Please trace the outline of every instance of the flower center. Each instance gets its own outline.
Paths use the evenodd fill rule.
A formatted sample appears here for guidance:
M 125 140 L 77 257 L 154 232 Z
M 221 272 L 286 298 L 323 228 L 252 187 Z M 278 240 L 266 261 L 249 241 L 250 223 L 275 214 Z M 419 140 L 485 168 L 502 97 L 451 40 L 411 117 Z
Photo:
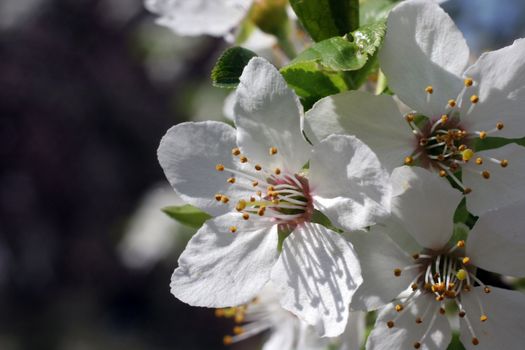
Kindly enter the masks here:
M 412 165 L 417 161 L 420 166 L 437 171 L 442 178 L 447 176 L 459 186 L 465 194 L 469 193 L 473 190 L 465 186 L 457 176 L 458 171 L 465 170 L 474 172 L 486 179 L 490 179 L 491 174 L 488 170 L 483 168 L 484 159 L 476 156 L 475 152 L 471 147 L 476 139 L 484 139 L 489 135 L 503 129 L 505 125 L 501 122 L 497 122 L 492 130 L 485 131 L 477 130 L 467 130 L 460 124 L 460 107 L 454 99 L 450 99 L 447 104 L 445 113 L 438 117 L 429 118 L 413 113 L 409 113 L 404 117 L 416 138 L 416 146 L 413 153 L 404 160 L 405 165 Z M 499 164 L 503 168 L 507 167 L 509 162 L 505 159 L 488 158 L 487 161 Z M 479 97 L 474 94 L 468 99 L 471 104 L 469 108 L 473 108 L 479 101 Z M 429 101 L 435 89 L 429 85 L 425 90 Z M 465 81 L 465 90 L 475 83 L 468 77 Z
M 269 170 L 256 163 L 251 167 L 241 170 L 230 169 L 221 164 L 216 165 L 216 171 L 227 172 L 231 175 L 227 180 L 232 186 L 236 186 L 246 190 L 253 191 L 249 197 L 237 201 L 235 208 L 242 216 L 245 221 L 253 217 L 265 218 L 271 220 L 285 229 L 290 229 L 310 219 L 313 213 L 313 205 L 308 180 L 302 175 L 295 173 L 290 173 L 279 168 Z M 249 165 L 251 163 L 246 156 L 242 155 L 239 148 L 234 148 L 231 153 L 243 164 Z M 216 194 L 215 199 L 225 204 L 229 202 L 229 198 L 222 194 Z M 276 155 L 278 151 L 277 147 L 272 147 L 268 150 L 270 155 Z M 232 233 L 237 232 L 237 227 L 233 226 L 229 228 Z
M 392 320 L 387 322 L 388 328 L 393 328 L 397 319 L 401 316 L 404 310 L 414 301 L 416 297 L 425 294 L 432 295 L 436 302 L 440 303 L 439 312 L 429 315 L 432 306 L 429 302 L 421 314 L 416 316 L 415 323 L 421 326 L 426 318 L 431 318 L 421 339 L 414 343 L 414 348 L 419 349 L 422 343 L 430 331 L 439 314 L 445 315 L 445 302 L 452 301 L 457 305 L 459 317 L 464 319 L 472 336 L 472 345 L 478 345 L 479 341 L 472 326 L 473 319 L 468 316 L 462 306 L 461 297 L 462 293 L 469 293 L 475 285 L 482 286 L 486 294 L 490 293 L 491 289 L 476 277 L 476 267 L 469 264 L 471 258 L 464 256 L 465 241 L 458 241 L 456 245 L 444 252 L 437 252 L 426 250 L 412 256 L 416 264 L 400 268 L 394 268 L 394 277 L 400 277 L 404 271 L 415 269 L 420 271 L 410 285 L 412 292 L 402 303 L 398 303 L 394 308 L 399 314 Z M 476 298 L 480 309 L 480 322 L 488 321 L 488 316 L 484 313 L 483 305 L 476 293 L 471 294 Z

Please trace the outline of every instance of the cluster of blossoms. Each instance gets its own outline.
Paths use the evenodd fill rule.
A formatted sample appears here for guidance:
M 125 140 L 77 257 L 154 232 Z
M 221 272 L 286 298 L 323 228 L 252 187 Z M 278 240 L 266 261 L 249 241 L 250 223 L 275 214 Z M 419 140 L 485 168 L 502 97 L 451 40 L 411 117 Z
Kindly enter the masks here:
M 363 311 L 379 310 L 376 323 L 366 342 L 366 350 L 401 349 L 447 349 L 453 332 L 446 316 L 458 315 L 461 341 L 467 349 L 519 348 L 525 329 L 525 294 L 489 285 L 496 275 L 525 277 L 525 200 L 525 148 L 509 141 L 504 147 L 483 150 L 479 145 L 490 136 L 510 139 L 525 136 L 525 41 L 520 40 L 501 50 L 485 53 L 469 67 L 469 51 L 464 39 L 447 14 L 434 1 L 408 0 L 395 7 L 388 16 L 386 37 L 379 53 L 380 66 L 397 97 L 351 91 L 323 98 L 305 113 L 296 93 L 289 88 L 277 69 L 263 58 L 252 58 L 244 69 L 233 99 L 234 127 L 220 122 L 189 122 L 176 125 L 163 137 L 158 152 L 159 161 L 172 187 L 183 200 L 212 216 L 189 242 L 172 277 L 171 292 L 189 305 L 217 308 L 217 316 L 234 318 L 238 324 L 224 342 L 228 344 L 269 329 L 273 332 L 263 349 L 359 349 L 363 336 Z M 464 205 L 475 219 L 467 235 L 458 236 L 453 214 Z M 231 1 L 231 27 L 245 15 L 251 1 Z M 212 6 L 211 2 L 196 1 L 193 6 Z M 158 9 L 161 1 L 149 2 Z M 179 19 L 171 18 L 173 26 Z

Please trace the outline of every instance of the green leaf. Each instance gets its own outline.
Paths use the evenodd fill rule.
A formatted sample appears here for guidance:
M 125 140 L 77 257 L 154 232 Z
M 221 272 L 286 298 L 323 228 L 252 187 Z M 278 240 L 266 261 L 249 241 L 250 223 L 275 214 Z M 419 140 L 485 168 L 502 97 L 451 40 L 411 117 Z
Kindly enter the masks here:
M 210 215 L 191 205 L 184 205 L 182 206 L 171 206 L 163 208 L 162 211 L 165 213 L 171 218 L 185 225 L 189 226 L 193 228 L 200 228 L 206 220 L 210 219 L 212 217 Z
M 386 19 L 390 11 L 400 0 L 366 0 L 362 2 L 360 9 L 360 21 L 361 25 L 365 25 Z
M 234 88 L 239 84 L 239 80 L 244 68 L 253 57 L 258 56 L 253 52 L 241 47 L 234 47 L 227 50 L 221 55 L 213 69 L 211 75 L 213 85 L 217 87 L 226 88 Z
M 281 68 L 281 73 L 300 98 L 306 109 L 310 108 L 316 101 L 324 97 L 345 91 L 359 88 L 366 80 L 371 72 L 377 68 L 377 50 L 380 46 L 386 30 L 384 21 L 363 27 L 344 37 L 334 37 L 315 44 L 310 48 L 304 51 L 285 67 Z
M 358 28 L 359 24 L 359 0 L 290 0 L 291 5 L 305 29 L 316 42 L 337 36 L 342 36 Z

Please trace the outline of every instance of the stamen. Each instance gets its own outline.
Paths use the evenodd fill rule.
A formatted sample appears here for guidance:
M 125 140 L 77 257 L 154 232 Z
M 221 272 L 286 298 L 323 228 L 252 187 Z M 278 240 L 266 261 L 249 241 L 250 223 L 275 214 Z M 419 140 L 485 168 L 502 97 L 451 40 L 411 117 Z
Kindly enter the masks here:
M 433 87 L 429 85 L 429 86 L 426 87 L 425 90 L 426 93 L 431 94 L 433 93 Z
M 456 105 L 456 101 L 454 99 L 450 99 L 448 102 L 448 106 L 452 108 L 454 108 Z
M 254 166 L 254 167 L 256 171 L 261 171 L 262 169 L 261 165 L 257 164 Z
M 224 336 L 223 340 L 223 344 L 226 346 L 232 345 L 233 343 L 233 337 L 228 335 L 227 335 L 225 336 Z
M 227 196 L 223 195 L 222 194 L 220 201 L 225 204 L 229 202 L 229 198 Z
M 248 220 L 250 216 L 248 213 L 243 213 L 242 217 L 243 217 L 244 220 Z
M 234 177 L 229 177 L 231 178 L 228 178 L 227 182 L 231 184 L 234 184 L 236 180 Z
M 220 172 L 224 171 L 225 168 L 224 165 L 221 164 L 217 164 L 215 167 L 216 170 Z
M 412 165 L 413 163 L 413 158 L 411 156 L 407 156 L 406 158 L 405 156 L 404 163 L 406 165 Z
M 274 155 L 278 153 L 278 149 L 275 147 L 271 147 L 269 150 L 269 154 L 272 155 Z
M 239 148 L 235 148 L 233 149 L 232 150 L 232 155 L 236 156 L 240 155 L 241 152 Z
M 481 172 L 482 177 L 486 179 L 489 179 L 490 177 L 490 172 L 486 170 L 485 170 Z
M 468 78 L 464 79 L 464 85 L 467 87 L 471 87 L 473 84 L 473 80 L 471 78 Z
M 246 163 L 248 162 L 248 158 L 245 156 L 240 156 L 240 158 L 239 158 L 241 163 Z
M 236 210 L 240 212 L 244 210 L 245 209 L 247 204 L 245 200 L 239 200 L 239 201 L 236 206 Z
M 237 231 L 237 227 L 235 226 L 231 226 L 229 229 L 231 233 L 235 233 Z
M 496 125 L 497 130 L 502 130 L 504 127 L 504 123 L 500 122 L 499 121 Z
M 483 163 L 483 159 L 481 157 L 477 157 L 479 158 L 476 158 L 475 163 L 478 165 L 482 165 Z
M 274 171 L 274 172 L 276 175 L 280 175 L 281 174 L 281 170 L 278 168 L 277 167 Z
M 473 95 L 470 97 L 470 101 L 474 104 L 478 103 L 479 101 L 479 97 L 477 95 Z
M 478 134 L 480 139 L 482 140 L 486 138 L 487 136 L 487 132 L 485 131 L 481 131 L 476 133 Z

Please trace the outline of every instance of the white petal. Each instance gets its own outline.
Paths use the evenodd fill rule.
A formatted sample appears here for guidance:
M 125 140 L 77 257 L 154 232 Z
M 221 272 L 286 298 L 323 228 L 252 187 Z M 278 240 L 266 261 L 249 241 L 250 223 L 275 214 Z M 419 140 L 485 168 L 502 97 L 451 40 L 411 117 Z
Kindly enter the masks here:
M 408 231 L 422 247 L 438 250 L 443 248 L 450 238 L 453 232 L 453 215 L 462 197 L 461 193 L 455 189 L 437 175 L 419 167 L 408 167 L 404 166 L 394 170 L 392 177 L 394 196 L 392 200 L 392 212 L 401 220 Z
M 350 312 L 347 327 L 345 331 L 340 337 L 340 345 L 338 350 L 358 350 L 362 347 L 366 334 L 366 313 L 359 311 Z
M 279 255 L 277 247 L 278 242 L 277 227 L 260 221 L 244 221 L 235 212 L 207 221 L 190 241 L 179 259 L 179 265 L 173 274 L 171 282 L 171 291 L 178 299 L 193 306 L 220 307 L 236 306 L 251 301 L 269 280 L 271 270 Z M 236 233 L 231 233 L 229 229 L 233 225 L 237 227 Z
M 476 157 L 481 157 L 483 160 L 483 165 L 479 166 L 471 162 L 467 165 L 468 169 L 463 171 L 463 182 L 465 186 L 471 188 L 472 192 L 467 195 L 467 207 L 469 211 L 476 215 L 480 215 L 488 210 L 508 205 L 522 199 L 525 192 L 525 148 L 516 144 L 509 144 L 501 148 L 484 151 L 476 153 Z M 508 167 L 502 168 L 499 164 L 490 161 L 491 158 L 499 160 L 508 160 Z M 490 171 L 490 179 L 486 179 L 480 174 L 484 170 Z
M 207 0 L 146 0 L 145 5 L 148 10 L 160 16 L 157 20 L 158 24 L 165 26 L 169 28 L 179 35 L 188 36 L 196 36 L 205 34 L 215 36 L 224 36 L 240 23 L 240 22 L 246 15 L 251 5 L 252 0 L 215 0 L 211 1 Z
M 295 314 L 308 324 L 313 325 L 321 336 L 337 336 L 343 332 L 347 323 L 350 302 L 353 294 L 362 281 L 359 263 L 351 244 L 340 235 L 317 224 L 307 224 L 297 228 L 284 242 L 282 253 L 272 272 L 272 281 L 282 290 L 281 304 L 284 308 Z
M 464 318 L 461 322 L 461 335 L 460 339 L 467 350 L 522 349 L 525 330 L 525 295 L 520 292 L 491 287 L 491 293 L 485 294 L 482 287 L 476 287 L 469 293 L 462 292 L 462 302 L 465 310 L 474 330 L 475 334 L 479 341 L 477 346 L 472 345 L 472 335 L 468 329 Z M 481 312 L 478 304 L 478 300 L 482 303 L 485 314 L 488 318 L 484 323 L 480 321 Z
M 322 338 L 318 335 L 313 327 L 301 321 L 298 321 L 299 325 L 298 336 L 298 341 L 296 347 L 293 349 L 300 350 L 325 350 L 329 349 L 330 343 L 330 338 Z
M 299 171 L 308 160 L 311 147 L 304 139 L 301 130 L 302 107 L 298 98 L 293 91 L 288 88 L 286 83 L 276 68 L 264 59 L 256 57 L 251 60 L 245 68 L 240 78 L 240 82 L 236 94 L 236 103 L 234 109 L 238 144 L 249 159 L 272 168 L 278 167 L 282 170 L 293 172 Z M 272 156 L 268 153 L 271 147 L 277 147 L 278 153 Z
M 388 172 L 382 167 L 378 159 L 368 146 L 353 136 L 339 135 L 332 135 L 322 141 L 314 147 L 310 162 L 310 184 L 315 206 L 327 216 L 337 226 L 343 229 L 350 230 L 360 229 L 373 224 L 390 213 L 391 185 Z
M 295 327 L 295 322 L 293 322 L 293 319 L 289 319 L 272 328 L 270 335 L 267 341 L 263 344 L 262 350 L 294 350 L 293 344 L 294 344 L 296 330 Z
M 444 113 L 448 99 L 456 99 L 463 86 L 461 75 L 467 66 L 469 57 L 469 50 L 463 37 L 449 16 L 436 3 L 426 0 L 415 0 L 413 1 L 404 1 L 391 11 L 387 23 L 387 33 L 379 56 L 381 67 L 387 77 L 390 86 L 403 102 L 415 110 L 430 117 L 436 117 Z M 433 86 L 433 93 L 428 95 L 425 91 L 427 86 Z
M 166 176 L 172 186 L 184 201 L 196 206 L 214 216 L 222 214 L 230 210 L 230 206 L 215 201 L 216 193 L 227 194 L 236 198 L 245 197 L 246 191 L 231 186 L 226 180 L 232 175 L 225 171 L 219 173 L 215 168 L 217 164 L 223 164 L 226 168 L 237 169 L 237 164 L 231 154 L 232 149 L 236 147 L 235 138 L 235 129 L 223 123 L 209 121 L 196 123 L 190 122 L 178 124 L 170 129 L 162 139 L 158 151 L 158 158 Z M 234 204 L 233 200 L 229 202 Z
M 394 274 L 394 270 L 398 268 L 402 269 L 408 266 L 414 265 L 414 260 L 383 232 L 387 232 L 388 228 L 377 228 L 376 226 L 374 232 L 354 232 L 348 235 L 349 240 L 352 242 L 358 255 L 362 270 L 363 279 L 363 283 L 355 293 L 350 307 L 355 310 L 374 310 L 389 303 L 401 293 L 409 287 L 418 273 L 417 269 L 411 269 L 402 272 L 401 276 L 397 277 Z
M 376 96 L 368 93 L 357 91 L 351 91 L 324 98 L 315 104 L 312 109 L 307 112 L 304 125 L 306 137 L 315 145 L 328 136 L 334 134 L 345 134 L 354 135 L 366 144 L 374 151 L 385 168 L 390 172 L 396 167 L 401 166 L 405 157 L 411 155 L 414 147 L 415 138 L 399 110 L 397 104 L 391 96 L 384 95 Z
M 525 202 L 521 201 L 515 204 L 485 213 L 478 220 L 469 235 L 467 242 L 467 255 L 471 258 L 473 265 L 480 267 L 486 270 L 516 277 L 525 277 L 525 236 L 524 232 L 525 222 Z
M 460 115 L 466 130 L 486 131 L 494 129 L 497 122 L 503 122 L 505 126 L 502 130 L 498 131 L 494 136 L 513 138 L 520 138 L 525 136 L 525 127 L 523 111 L 525 107 L 525 40 L 520 38 L 510 46 L 481 55 L 477 62 L 465 72 L 465 76 L 473 78 L 475 84 L 470 88 L 466 89 L 463 104 L 470 107 L 471 103 L 467 100 L 474 94 L 479 95 L 479 102 L 466 111 L 468 113 Z
M 420 350 L 445 350 L 450 342 L 452 334 L 447 318 L 439 313 L 440 303 L 436 302 L 431 295 L 426 293 L 418 295 L 409 306 L 404 309 L 401 315 L 393 309 L 393 304 L 386 307 L 379 315 L 373 330 L 368 339 L 366 349 L 371 350 L 414 349 L 415 342 L 421 342 Z M 394 328 L 388 328 L 387 324 L 388 321 L 394 321 Z M 423 322 L 418 325 L 415 321 L 417 317 L 421 317 Z M 429 330 L 425 338 L 421 339 L 427 330 Z

